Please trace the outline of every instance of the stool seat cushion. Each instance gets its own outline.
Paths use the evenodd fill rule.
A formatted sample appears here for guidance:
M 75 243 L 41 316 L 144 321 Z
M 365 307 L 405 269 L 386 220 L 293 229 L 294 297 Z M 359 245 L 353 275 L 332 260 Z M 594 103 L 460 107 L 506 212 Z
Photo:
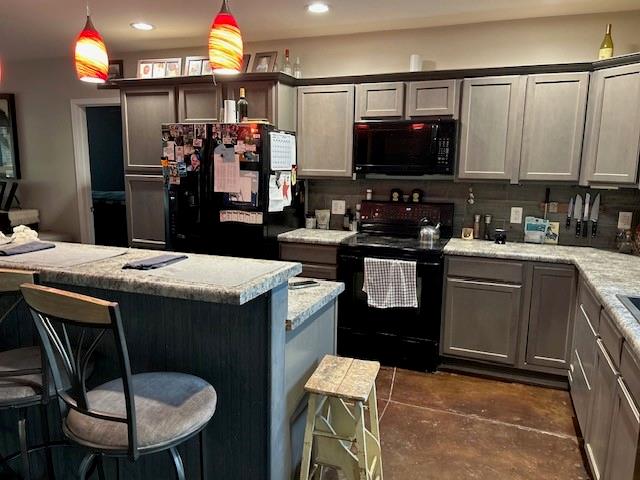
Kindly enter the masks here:
M 13 377 L 4 377 L 0 378 L 0 406 L 7 406 L 27 403 L 32 400 L 37 402 L 42 392 L 42 387 L 43 383 L 41 374 L 36 374 Z M 33 369 L 42 369 L 42 361 L 39 347 L 24 347 L 0 352 L 0 372 L 6 372 L 18 370 Z
M 161 448 L 181 438 L 186 437 L 204 427 L 214 414 L 218 397 L 213 387 L 201 378 L 186 374 L 170 372 L 155 372 L 133 375 L 131 378 L 134 398 L 138 445 L 141 450 Z M 73 440 L 91 447 L 104 450 L 126 450 L 128 445 L 127 424 L 95 418 L 72 409 L 66 418 L 65 431 Z M 118 379 L 106 383 L 92 390 L 87 393 L 89 410 L 126 419 L 126 411 L 122 380 Z

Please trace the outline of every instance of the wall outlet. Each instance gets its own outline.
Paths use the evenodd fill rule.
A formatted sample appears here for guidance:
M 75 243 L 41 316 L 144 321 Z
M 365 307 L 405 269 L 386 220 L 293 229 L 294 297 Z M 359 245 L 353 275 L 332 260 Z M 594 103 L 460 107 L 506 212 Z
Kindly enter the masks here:
M 550 202 L 548 205 L 548 213 L 558 213 L 558 202 Z
M 332 200 L 331 207 L 331 214 L 336 215 L 344 215 L 346 211 L 346 201 L 344 200 Z
M 617 228 L 619 229 L 626 230 L 631 229 L 633 212 L 625 212 L 621 211 L 620 213 L 619 211 L 618 223 Z
M 522 223 L 523 213 L 523 207 L 511 207 L 510 223 L 515 224 L 520 224 Z

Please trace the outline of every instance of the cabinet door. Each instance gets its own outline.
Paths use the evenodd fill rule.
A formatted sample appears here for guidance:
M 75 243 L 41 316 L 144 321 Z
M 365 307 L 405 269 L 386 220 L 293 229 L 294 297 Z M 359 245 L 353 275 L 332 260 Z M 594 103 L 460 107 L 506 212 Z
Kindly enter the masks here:
M 215 122 L 220 121 L 220 111 L 222 103 L 221 87 L 209 84 L 194 84 L 188 85 L 180 86 L 178 90 L 178 110 L 179 122 Z
M 446 284 L 445 309 L 442 344 L 443 354 L 474 359 L 485 360 L 502 364 L 514 365 L 516 360 L 516 352 L 517 334 L 521 309 L 521 286 L 488 282 L 448 278 Z
M 125 175 L 125 184 L 129 242 L 130 246 L 146 248 L 162 249 L 165 245 L 165 235 L 164 180 L 161 175 Z
M 399 119 L 403 117 L 404 109 L 404 90 L 405 86 L 403 82 L 391 82 L 387 83 L 380 83 L 360 84 L 356 86 L 356 104 L 357 120 L 381 119 L 395 118 Z
M 463 81 L 462 106 L 460 116 L 461 132 L 458 177 L 462 179 L 517 180 L 521 145 L 524 101 L 525 83 L 520 76 L 496 77 L 466 79 Z
M 557 368 L 564 370 L 568 368 L 571 349 L 576 286 L 576 275 L 574 267 L 558 265 L 533 265 L 532 293 L 526 351 L 526 360 L 527 364 Z
M 520 180 L 527 180 L 578 181 L 580 165 L 589 79 L 589 73 L 566 73 L 528 76 L 527 83 L 520 174 Z
M 613 480 L 636 480 L 640 475 L 640 469 L 638 451 L 640 436 L 640 415 L 635 403 L 622 378 L 619 378 L 617 388 L 608 452 L 605 478 Z
M 353 170 L 353 135 L 354 113 L 354 85 L 334 85 L 332 86 L 318 86 L 298 87 L 298 126 L 297 130 L 298 150 L 298 174 L 302 177 L 351 177 Z
M 121 90 L 121 106 L 123 121 L 123 133 L 125 170 L 149 173 L 161 173 L 160 157 L 161 153 L 161 123 L 177 122 L 175 95 L 173 87 L 162 87 L 154 88 L 140 87 Z
M 635 184 L 637 180 L 638 161 L 640 146 L 640 63 L 597 71 L 594 75 L 589 101 L 587 117 L 585 164 L 587 181 L 611 184 Z
M 245 88 L 246 97 L 248 104 L 248 117 L 254 119 L 266 119 L 271 123 L 276 124 L 275 107 L 275 84 L 272 82 L 238 82 L 225 85 L 225 98 L 230 99 L 239 99 L 239 88 Z
M 457 104 L 456 97 L 457 93 L 456 80 L 451 80 L 411 82 L 407 85 L 407 94 L 405 114 L 406 118 L 411 118 L 429 116 L 440 116 L 455 115 Z
M 601 340 L 597 339 L 597 353 L 593 384 L 593 392 L 590 410 L 590 418 L 588 427 L 585 437 L 585 449 L 595 480 L 604 478 L 609 441 L 617 384 L 617 372 Z

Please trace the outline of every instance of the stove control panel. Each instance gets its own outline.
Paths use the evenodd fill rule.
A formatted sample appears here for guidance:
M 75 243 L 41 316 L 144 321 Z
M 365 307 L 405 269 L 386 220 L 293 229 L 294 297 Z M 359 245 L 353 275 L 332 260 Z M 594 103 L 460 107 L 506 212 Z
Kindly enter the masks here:
M 434 223 L 440 223 L 444 226 L 453 227 L 453 213 L 454 205 L 451 203 L 415 203 L 385 202 L 363 201 L 361 205 L 361 219 L 363 223 L 388 224 L 404 224 L 408 226 L 417 226 L 423 218 L 427 218 Z

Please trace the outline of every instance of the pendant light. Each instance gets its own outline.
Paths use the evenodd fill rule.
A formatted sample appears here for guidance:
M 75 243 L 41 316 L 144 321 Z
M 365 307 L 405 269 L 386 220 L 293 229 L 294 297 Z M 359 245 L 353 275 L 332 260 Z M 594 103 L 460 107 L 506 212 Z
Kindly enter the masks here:
M 75 66 L 78 79 L 85 82 L 92 83 L 106 83 L 108 76 L 108 66 L 109 62 L 105 44 L 102 37 L 92 24 L 88 2 L 87 5 L 87 20 L 85 26 L 76 39 L 75 48 Z
M 209 51 L 209 60 L 214 74 L 236 74 L 240 73 L 242 69 L 243 51 L 243 43 L 240 29 L 235 19 L 229 9 L 227 0 L 223 0 L 222 6 L 220 11 L 213 21 L 210 32 L 208 45 Z

